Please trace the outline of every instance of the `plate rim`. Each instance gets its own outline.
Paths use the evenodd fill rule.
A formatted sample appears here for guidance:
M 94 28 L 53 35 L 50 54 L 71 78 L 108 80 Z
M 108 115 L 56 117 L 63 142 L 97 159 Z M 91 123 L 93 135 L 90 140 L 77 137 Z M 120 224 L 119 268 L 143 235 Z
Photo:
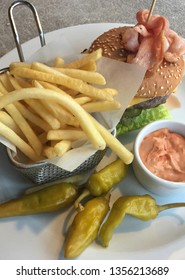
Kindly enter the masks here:
M 126 25 L 126 24 L 127 23 L 121 23 L 117 22 L 119 23 L 93 23 L 83 24 L 72 26 L 62 28 L 58 29 L 45 33 L 46 37 L 47 35 L 46 40 L 47 38 L 47 37 L 54 33 L 57 33 L 61 31 L 69 29 L 78 28 L 86 26 L 86 27 L 91 26 L 104 25 L 108 26 L 113 25 Z M 13 49 L 4 55 L 0 58 L 0 63 L 2 59 L 6 59 L 10 54 L 10 53 L 14 53 L 16 50 L 16 48 Z M 27 41 L 22 44 L 23 47 L 31 42 L 36 40 L 38 38 L 36 37 L 33 38 Z M 141 251 L 141 255 L 142 253 L 146 253 L 145 251 Z M 176 240 L 179 242 L 182 240 L 178 239 Z M 132 256 L 131 259 L 134 259 L 134 256 Z M 170 243 L 176 243 L 176 241 L 172 242 Z M 164 248 L 166 247 L 166 244 L 165 243 Z M 184 236 L 183 241 L 185 238 Z M 130 25 L 131 24 L 127 24 L 128 25 Z M 151 253 L 150 251 L 149 253 Z M 87 254 L 88 256 L 88 253 Z

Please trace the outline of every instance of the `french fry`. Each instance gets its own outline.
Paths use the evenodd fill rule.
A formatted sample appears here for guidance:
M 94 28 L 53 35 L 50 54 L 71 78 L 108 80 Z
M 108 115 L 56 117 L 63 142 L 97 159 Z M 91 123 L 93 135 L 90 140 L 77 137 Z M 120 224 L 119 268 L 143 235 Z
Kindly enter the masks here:
M 44 132 L 39 135 L 38 136 L 39 139 L 42 144 L 46 144 L 48 142 L 47 137 L 47 132 Z
M 22 104 L 19 102 L 15 102 L 17 108 L 23 116 L 24 118 L 28 120 L 35 125 L 39 127 L 45 131 L 49 131 L 51 128 L 51 126 L 37 115 L 33 113 L 27 108 Z
M 30 99 L 25 101 L 34 111 L 35 112 L 39 114 L 49 125 L 50 126 L 54 129 L 60 128 L 60 122 L 47 111 L 45 109 L 42 105 L 42 99 L 41 102 L 35 102 L 35 100 L 30 100 Z M 10 75 L 9 76 L 10 81 L 16 90 L 21 89 L 21 87 L 16 79 Z M 44 106 L 47 107 L 48 107 L 47 104 L 45 105 L 46 100 L 43 100 Z M 25 114 L 25 110 L 24 110 L 21 105 L 22 112 L 23 111 L 23 109 Z M 19 107 L 20 109 L 20 105 L 18 103 Z M 33 119 L 34 121 L 34 118 Z
M 49 159 L 56 157 L 57 155 L 54 149 L 54 147 L 49 146 L 45 146 L 43 149 L 43 156 L 47 157 Z
M 8 92 L 5 87 L 2 83 L 0 79 L 0 91 L 1 95 L 4 94 L 6 94 Z
M 59 142 L 54 146 L 54 151 L 56 152 L 57 156 L 61 156 L 65 153 L 71 149 L 71 144 L 72 142 L 68 140 L 63 140 Z
M 8 75 L 9 75 L 9 72 L 6 72 L 0 75 L 0 79 L 2 83 L 6 89 L 7 91 L 11 91 L 14 90 L 14 89 L 11 83 L 10 82 Z
M 88 62 L 93 60 L 95 61 L 101 58 L 102 56 L 102 50 L 101 48 L 91 53 L 86 55 L 81 58 L 70 63 L 64 65 L 64 67 L 68 68 L 72 68 L 75 69 L 80 68 L 87 64 Z
M 126 164 L 130 164 L 133 160 L 133 154 L 116 138 L 103 126 L 89 114 L 89 116 L 92 121 L 106 142 L 107 146 Z
M 52 140 L 50 141 L 49 142 L 51 147 L 53 147 L 58 143 L 60 142 L 57 140 Z
M 40 83 L 43 87 L 44 88 L 52 90 L 62 94 L 63 95 L 68 95 L 66 92 L 59 87 L 53 84 L 49 83 L 50 82 L 39 81 L 39 85 Z
M 30 159 L 35 162 L 40 160 L 41 159 L 29 145 L 12 130 L 2 123 L 0 121 L 0 135 L 1 135 L 11 142 L 13 144 L 21 151 Z
M 79 88 L 76 89 L 77 92 L 81 90 L 83 89 L 83 85 L 87 85 L 86 82 L 102 85 L 105 85 L 106 83 L 105 79 L 100 73 L 92 72 L 85 71 L 85 70 L 74 69 L 56 68 L 52 68 L 43 64 L 38 62 L 34 62 L 31 67 L 33 70 L 37 70 L 42 72 L 49 73 L 57 75 L 61 74 L 61 77 L 72 78 L 68 81 L 72 83 L 72 84 L 76 82 L 77 84 L 79 79 L 83 84 L 82 85 L 82 89 L 80 87 L 81 87 L 80 84 L 77 85 Z M 92 88 L 98 91 L 98 89 L 93 87 Z M 109 95 L 109 93 L 110 92 L 106 91 L 107 95 Z M 63 85 L 66 86 L 66 84 Z
M 67 111 L 60 105 L 51 101 L 50 99 L 49 103 L 47 100 L 41 100 L 42 104 L 46 107 L 47 110 L 59 120 L 61 125 L 60 126 L 64 127 L 65 125 L 66 124 L 71 125 L 77 127 L 79 126 L 79 123 L 73 115 Z M 42 88 L 46 88 L 53 89 L 58 92 L 60 93 L 64 93 L 60 89 L 47 83 L 43 83 L 43 84 L 37 81 L 34 81 L 34 85 L 37 87 Z
M 58 117 L 55 109 L 55 104 L 50 101 L 49 102 L 46 100 L 40 100 L 40 103 L 52 114 L 57 118 Z M 37 88 L 44 88 L 38 81 L 34 80 L 32 82 L 33 86 L 35 86 Z
M 11 129 L 18 135 L 23 138 L 24 137 L 22 133 L 22 132 L 13 119 L 9 114 L 4 111 L 0 111 L 0 122 L 1 122 L 5 125 Z
M 59 128 L 60 126 L 59 122 L 54 119 L 52 116 L 50 121 L 50 116 L 47 117 L 48 122 L 47 122 L 43 119 L 41 119 L 38 115 L 33 113 L 27 108 L 22 104 L 19 102 L 15 102 L 15 104 L 17 108 L 25 118 L 26 119 L 32 122 L 32 123 L 46 131 L 47 131 L 53 127 L 49 125 L 51 124 L 55 127 Z M 10 82 L 11 82 L 15 90 L 16 89 L 20 89 L 22 88 L 19 83 L 17 79 L 16 79 L 10 75 L 9 76 Z M 32 109 L 34 106 L 34 112 L 35 110 L 34 104 L 36 103 L 33 101 L 26 101 L 28 105 L 31 105 Z M 42 117 L 45 116 L 43 109 L 40 114 L 41 114 Z M 38 103 L 36 107 L 37 109 L 39 105 Z M 39 108 L 42 109 L 42 107 L 40 106 Z M 55 122 L 52 122 L 53 121 Z
M 104 100 L 111 101 L 114 99 L 113 98 L 108 92 L 103 89 L 97 88 L 85 83 L 79 79 L 75 79 L 63 74 L 58 72 L 54 70 L 54 74 L 50 73 L 43 72 L 36 70 L 26 68 L 22 67 L 17 67 L 11 71 L 11 74 L 18 76 L 32 79 L 36 80 L 49 82 L 53 84 L 58 84 L 77 91 L 82 93 L 88 96 L 99 100 Z M 40 67 L 41 63 L 38 63 L 33 65 Z M 50 67 L 44 66 L 42 64 L 42 68 L 48 69 Z M 55 72 L 59 73 L 57 75 Z
M 94 112 L 98 112 L 111 111 L 120 109 L 121 106 L 119 102 L 115 100 L 110 102 L 109 101 L 105 101 L 91 102 L 86 103 L 81 106 L 86 110 L 86 111 L 90 113 Z
M 27 88 L 32 87 L 31 83 L 30 83 L 26 80 L 17 76 L 14 76 L 17 81 L 22 88 Z
M 60 86 L 58 87 L 67 93 L 67 94 L 73 97 L 77 96 L 79 93 L 78 91 L 66 88 L 64 87 Z
M 101 150 L 105 149 L 106 145 L 106 144 L 103 138 L 97 130 L 94 125 L 91 119 L 84 109 L 69 96 L 62 95 L 58 93 L 51 90 L 38 88 L 28 88 L 26 89 L 22 89 L 13 91 L 8 94 L 5 95 L 0 98 L 0 109 L 4 108 L 7 105 L 16 101 L 25 99 L 29 97 L 29 98 L 40 99 L 47 99 L 52 100 L 59 103 L 72 113 L 74 114 L 74 115 L 78 120 L 80 124 L 80 125 L 86 134 L 89 140 L 95 148 Z
M 106 84 L 106 80 L 105 79 L 100 73 L 87 71 L 85 70 L 78 69 L 64 68 L 53 68 L 57 71 L 64 74 L 69 76 L 73 78 L 79 79 L 85 82 L 91 83 L 93 84 L 104 85 Z
M 104 90 L 110 95 L 113 97 L 117 95 L 117 93 L 118 93 L 116 89 L 110 88 L 105 88 Z
M 87 64 L 84 65 L 79 68 L 80 69 L 88 71 L 94 71 L 95 72 L 97 70 L 96 63 L 94 60 L 90 60 Z
M 59 120 L 50 113 L 41 103 L 35 100 L 31 99 L 25 99 L 25 101 L 35 113 L 39 115 L 42 119 L 50 125 L 52 129 L 56 129 L 60 128 L 60 124 Z
M 77 129 L 72 130 L 68 129 L 62 129 L 64 130 L 58 129 L 60 130 L 52 130 L 48 131 L 47 136 L 47 140 L 77 140 L 82 138 L 86 138 L 87 137 L 85 133 L 83 132 L 85 131 L 79 130 L 75 130 Z
M 5 108 L 8 113 L 9 113 L 21 130 L 25 136 L 32 147 L 38 155 L 40 155 L 42 150 L 42 145 L 39 140 L 37 136 L 31 127 L 19 111 L 14 104 L 10 104 L 5 107 Z
M 54 61 L 54 65 L 52 66 L 57 67 L 63 67 L 64 63 L 64 59 L 60 57 L 56 57 Z
M 42 145 L 39 140 L 37 136 L 29 124 L 19 111 L 14 104 L 10 104 L 6 106 L 5 105 L 5 109 L 13 119 L 16 123 L 24 135 L 27 139 L 31 146 L 38 155 L 40 155 L 42 150 Z M 5 94 L 4 96 L 1 92 L 0 95 L 1 97 L 6 96 L 9 94 L 4 87 L 3 91 Z
M 0 75 L 0 79 L 2 83 L 8 92 L 14 90 L 13 86 L 12 85 L 9 80 L 8 75 L 9 72 L 6 72 Z
M 74 99 L 78 104 L 82 105 L 87 103 L 88 102 L 92 101 L 93 100 L 89 97 L 85 96 L 80 96 L 82 97 L 75 97 Z
M 3 74 L 0 79 L 0 110 L 5 109 L 8 113 L 0 111 L 0 121 L 4 122 L 6 126 L 14 132 L 17 136 L 21 136 L 23 141 L 28 141 L 28 145 L 38 157 L 39 161 L 41 155 L 49 159 L 57 156 L 61 156 L 70 149 L 75 147 L 72 141 L 80 140 L 85 138 L 89 140 L 95 149 L 102 150 L 108 145 L 126 163 L 132 161 L 131 154 L 121 143 L 89 114 L 89 113 L 116 110 L 120 108 L 120 103 L 113 98 L 117 93 L 116 89 L 97 87 L 94 85 L 106 85 L 105 79 L 100 73 L 96 72 L 96 62 L 102 55 L 102 50 L 100 49 L 90 54 L 88 54 L 66 65 L 62 57 L 57 57 L 54 61 L 52 67 L 38 62 L 29 63 L 21 62 L 14 62 L 10 64 L 10 73 Z M 33 135 L 29 134 L 32 130 Z M 36 142 L 34 141 L 35 136 Z M 39 142 L 40 148 L 38 147 Z
M 19 79 L 17 79 L 14 77 L 9 73 L 7 73 L 8 78 L 13 88 L 12 90 L 17 89 L 21 89 L 23 87 L 25 86 L 21 86 L 18 80 Z
M 14 62 L 10 63 L 10 67 L 9 65 L 10 70 L 15 69 L 13 68 L 20 67 L 31 68 L 31 64 L 30 63 L 22 62 Z
M 41 81 L 38 82 L 42 85 L 43 85 L 44 88 L 53 90 L 64 95 L 66 95 L 66 94 L 71 96 L 73 97 L 79 94 L 79 92 L 69 89 L 66 88 L 61 86 L 61 87 L 47 82 Z

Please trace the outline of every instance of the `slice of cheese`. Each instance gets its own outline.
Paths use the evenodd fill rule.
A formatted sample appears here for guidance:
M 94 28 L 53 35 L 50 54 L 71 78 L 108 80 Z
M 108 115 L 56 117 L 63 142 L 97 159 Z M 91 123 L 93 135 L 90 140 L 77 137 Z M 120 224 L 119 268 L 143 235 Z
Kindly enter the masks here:
M 128 106 L 129 107 L 131 107 L 132 106 L 140 103 L 146 101 L 150 99 L 153 99 L 151 98 L 146 98 L 138 97 L 134 97 Z M 173 92 L 174 95 L 177 91 L 177 87 L 176 87 Z
M 144 98 L 138 97 L 134 97 L 131 102 L 131 103 L 127 106 L 130 107 L 136 104 L 149 100 L 151 98 Z

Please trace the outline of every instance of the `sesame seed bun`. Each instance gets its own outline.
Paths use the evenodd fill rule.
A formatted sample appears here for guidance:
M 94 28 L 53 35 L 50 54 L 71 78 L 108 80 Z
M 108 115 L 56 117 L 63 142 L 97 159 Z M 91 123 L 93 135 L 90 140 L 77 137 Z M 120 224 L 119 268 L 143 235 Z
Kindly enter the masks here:
M 184 71 L 184 61 L 183 56 L 180 56 L 177 62 L 173 63 L 168 62 L 164 60 L 152 73 L 148 70 L 146 73 L 142 83 L 136 95 L 138 97 L 149 98 L 153 98 L 159 96 L 170 95 L 168 94 L 173 93 L 182 79 Z M 99 48 L 102 48 L 102 52 L 103 56 L 129 63 L 130 58 L 132 58 L 134 54 L 126 50 L 122 47 L 121 40 L 121 34 L 130 26 L 125 26 L 111 29 L 99 36 L 91 45 L 89 49 L 89 53 L 90 52 L 94 51 Z

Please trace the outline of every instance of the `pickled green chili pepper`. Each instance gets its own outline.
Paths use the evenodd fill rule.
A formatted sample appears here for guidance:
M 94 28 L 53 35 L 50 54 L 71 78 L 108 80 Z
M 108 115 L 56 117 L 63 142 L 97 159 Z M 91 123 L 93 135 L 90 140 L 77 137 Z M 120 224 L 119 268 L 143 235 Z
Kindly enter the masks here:
M 118 159 L 106 166 L 98 172 L 91 175 L 88 180 L 87 183 L 87 188 L 93 196 L 99 196 L 103 194 L 108 192 L 111 188 L 121 181 L 125 177 L 127 173 L 128 167 L 124 162 L 119 159 Z
M 121 223 L 125 216 L 127 214 L 131 215 L 141 220 L 146 221 L 150 220 L 151 219 L 155 219 L 161 211 L 171 208 L 180 207 L 185 207 L 185 203 L 174 203 L 162 205 L 157 205 L 155 199 L 153 198 L 149 195 L 144 195 L 142 196 L 130 196 L 120 197 L 115 201 L 108 217 L 104 224 L 103 224 L 99 234 L 99 238 L 100 242 L 104 247 L 108 246 L 113 234 L 114 229 L 118 227 Z
M 103 220 L 107 214 L 109 210 L 109 199 L 105 197 L 97 197 L 88 201 L 76 215 L 69 230 L 67 237 L 65 246 L 64 255 L 67 258 L 74 258 L 81 254 L 87 247 L 97 236 L 100 226 Z
M 65 208 L 72 205 L 76 199 L 78 194 L 77 189 L 75 185 L 70 183 L 59 183 L 39 190 L 31 193 L 30 194 L 26 194 L 18 198 L 0 204 L 0 218 L 15 216 L 31 215 L 34 214 L 45 213 L 58 210 L 62 208 Z
M 95 196 L 100 196 L 108 192 L 117 184 L 126 177 L 128 169 L 128 167 L 124 162 L 119 159 L 116 160 L 109 164 L 99 171 L 90 175 L 89 179 L 88 179 L 86 184 L 84 190 L 75 203 L 76 207 L 78 207 L 79 202 L 86 197 L 90 195 Z

